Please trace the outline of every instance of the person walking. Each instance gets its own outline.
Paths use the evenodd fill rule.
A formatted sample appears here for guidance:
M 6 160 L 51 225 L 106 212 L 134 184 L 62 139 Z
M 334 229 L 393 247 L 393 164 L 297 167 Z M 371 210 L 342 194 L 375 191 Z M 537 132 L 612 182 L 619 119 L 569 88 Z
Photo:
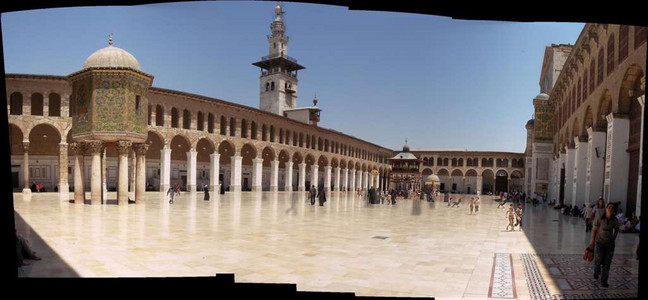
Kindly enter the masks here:
M 591 241 L 588 247 L 591 251 L 593 249 L 595 254 L 594 269 L 594 278 L 598 280 L 600 275 L 600 286 L 604 288 L 609 288 L 608 278 L 610 267 L 614 253 L 616 237 L 619 231 L 619 224 L 618 219 L 614 217 L 615 205 L 609 202 L 605 209 L 605 213 L 603 217 L 599 218 L 595 221 Z
M 478 197 L 476 197 L 475 204 L 475 215 L 477 215 L 478 214 L 481 202 L 480 198 Z
M 171 197 L 170 198 L 169 203 L 172 204 L 174 203 L 175 189 L 174 187 L 170 187 L 168 190 L 166 195 Z
M 319 188 L 318 195 L 317 195 L 319 200 L 319 204 L 320 206 L 324 206 L 324 204 L 326 201 L 326 193 L 323 186 L 320 186 Z
M 522 203 L 519 203 L 517 209 L 515 210 L 516 220 L 517 225 L 519 225 L 519 231 L 522 231 Z
M 588 205 L 586 210 L 585 211 L 584 215 L 586 223 L 586 232 L 588 232 L 591 230 L 592 226 L 592 221 L 593 221 L 591 217 L 592 216 L 592 212 L 594 208 L 595 204 L 591 204 L 589 205 Z
M 506 212 L 506 218 L 508 219 L 509 223 L 507 226 L 506 230 L 509 231 L 514 230 L 515 211 L 512 202 Z M 508 228 L 510 227 L 511 229 Z
M 210 199 L 210 197 L 208 185 L 204 185 L 203 187 L 204 195 L 204 199 L 205 201 L 209 201 Z
M 472 215 L 474 211 L 474 199 L 475 198 L 471 197 L 470 202 L 470 214 Z
M 315 205 L 315 201 L 317 193 L 317 191 L 314 185 L 313 184 L 309 192 L 310 194 L 310 201 L 311 205 Z

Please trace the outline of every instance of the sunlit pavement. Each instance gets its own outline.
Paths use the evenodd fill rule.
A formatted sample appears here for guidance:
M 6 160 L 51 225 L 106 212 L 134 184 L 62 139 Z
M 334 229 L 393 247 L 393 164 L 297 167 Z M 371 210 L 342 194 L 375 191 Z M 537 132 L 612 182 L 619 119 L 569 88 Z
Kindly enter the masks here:
M 212 194 L 210 201 L 203 201 L 203 193 L 183 193 L 170 205 L 164 193 L 148 192 L 145 202 L 126 206 L 75 204 L 60 200 L 55 193 L 33 194 L 27 198 L 16 192 L 14 196 L 18 232 L 24 235 L 43 259 L 21 269 L 18 275 L 26 277 L 120 277 L 211 276 L 219 273 L 235 273 L 237 282 L 278 283 L 295 283 L 299 291 L 353 292 L 360 296 L 433 296 L 439 299 L 530 298 L 571 293 L 582 294 L 585 285 L 594 283 L 593 277 L 583 286 L 561 279 L 561 259 L 579 264 L 581 273 L 591 270 L 591 266 L 572 258 L 582 255 L 591 235 L 585 232 L 583 219 L 559 215 L 558 211 L 544 205 L 524 205 L 524 231 L 506 232 L 505 210 L 484 195 L 479 215 L 470 215 L 466 197 L 460 208 L 449 208 L 446 203 L 399 199 L 396 205 L 370 204 L 351 193 L 331 193 L 325 206 L 311 206 L 304 192 L 254 192 Z M 636 263 L 632 257 L 638 240 L 638 234 L 618 234 L 615 259 L 627 258 L 617 263 L 629 274 L 621 273 L 628 283 L 606 290 L 590 287 L 593 293 L 613 294 L 631 291 L 626 289 L 636 281 Z M 109 193 L 109 199 L 116 198 L 115 193 Z M 529 274 L 535 267 L 537 275 Z

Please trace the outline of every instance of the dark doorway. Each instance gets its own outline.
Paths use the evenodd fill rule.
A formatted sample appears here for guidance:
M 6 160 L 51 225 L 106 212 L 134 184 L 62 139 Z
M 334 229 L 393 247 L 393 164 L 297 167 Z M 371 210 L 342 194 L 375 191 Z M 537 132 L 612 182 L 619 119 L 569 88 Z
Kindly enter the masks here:
M 19 173 L 17 172 L 12 172 L 12 188 L 13 188 L 15 192 L 15 190 L 19 189 Z
M 508 178 L 505 176 L 499 176 L 499 174 L 496 178 L 495 189 L 496 187 L 496 193 L 501 192 L 508 192 Z
M 244 186 L 243 190 L 246 191 L 250 190 L 249 189 L 249 183 L 248 185 L 249 181 L 248 178 L 243 178 L 243 188 Z
M 565 182 L 565 169 L 563 168 L 561 168 L 560 173 L 560 179 L 559 204 L 562 205 L 564 204 L 564 200 Z
M 629 138 L 628 143 L 629 163 L 628 185 L 627 196 L 627 205 L 624 211 L 626 212 L 626 216 L 630 217 L 636 208 L 637 189 L 639 168 L 639 155 L 641 135 L 641 106 L 637 100 L 631 100 L 629 116 Z
M 181 190 L 182 188 L 185 192 L 186 190 L 187 178 L 186 174 L 185 176 L 181 176 L 182 185 L 181 186 Z

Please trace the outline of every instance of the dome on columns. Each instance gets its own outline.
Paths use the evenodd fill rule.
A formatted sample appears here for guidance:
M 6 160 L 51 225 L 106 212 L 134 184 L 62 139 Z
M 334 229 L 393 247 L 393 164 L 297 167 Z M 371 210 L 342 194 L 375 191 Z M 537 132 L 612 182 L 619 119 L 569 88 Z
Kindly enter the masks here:
M 541 93 L 539 94 L 534 98 L 539 99 L 547 100 L 549 99 L 549 95 L 545 93 Z
M 403 146 L 403 148 L 402 152 L 410 152 L 410 149 L 408 145 L 407 144 Z

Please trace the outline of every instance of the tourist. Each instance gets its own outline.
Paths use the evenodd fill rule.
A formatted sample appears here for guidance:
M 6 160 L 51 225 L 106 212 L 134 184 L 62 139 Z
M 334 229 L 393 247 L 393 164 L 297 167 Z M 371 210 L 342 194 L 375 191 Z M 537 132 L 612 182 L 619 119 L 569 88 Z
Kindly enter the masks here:
M 497 207 L 498 208 L 502 207 L 503 208 L 507 208 L 505 207 L 506 201 L 501 199 L 500 199 L 499 203 Z
M 617 220 L 618 218 L 619 224 L 625 224 L 626 220 L 626 218 L 624 214 L 622 213 L 622 209 L 619 208 L 618 210 L 618 214 L 616 216 Z
M 314 185 L 313 184 L 309 192 L 310 196 L 310 201 L 311 205 L 314 205 L 316 200 L 315 201 L 317 193 L 316 189 Z
M 601 218 L 605 213 L 605 205 L 604 201 L 602 197 L 598 197 L 600 198 L 597 201 L 597 205 L 596 205 L 591 213 L 592 214 L 590 217 L 590 221 L 594 224 L 596 223 L 597 219 Z
M 589 204 L 591 205 L 588 205 L 585 211 L 584 215 L 586 223 L 586 232 L 588 232 L 590 231 L 592 226 L 591 217 L 594 206 L 594 204 Z
M 478 214 L 481 202 L 480 198 L 478 197 L 476 197 L 475 200 L 475 215 L 477 215 Z
M 460 198 L 454 202 L 452 206 L 452 207 L 456 207 L 459 208 L 460 203 L 461 205 L 462 199 L 463 198 Z
M 176 189 L 174 187 L 170 187 L 167 192 L 167 196 L 171 196 L 170 197 L 169 203 L 172 204 L 174 203 L 174 197 L 176 193 Z
M 203 190 L 204 188 L 204 200 L 208 201 L 209 199 L 210 201 L 209 188 L 208 190 L 208 185 L 204 185 Z
M 326 201 L 326 193 L 323 186 L 320 186 L 318 192 L 319 205 L 322 206 L 324 206 L 324 204 Z
M 615 204 L 610 203 L 606 206 L 604 216 L 596 220 L 593 231 L 591 241 L 588 247 L 591 251 L 593 248 L 595 253 L 594 276 L 595 279 L 599 279 L 599 275 L 601 276 L 600 283 L 601 287 L 608 288 L 608 278 L 610 267 L 614 253 L 616 237 L 619 231 L 619 224 L 618 219 L 614 217 Z
M 515 227 L 514 222 L 516 214 L 512 203 L 511 203 L 507 211 L 506 212 L 506 217 L 509 221 L 509 225 L 508 223 L 506 230 L 509 231 L 514 230 Z M 510 230 L 508 229 L 511 228 Z
M 37 186 L 35 182 L 33 182 L 30 188 L 31 190 L 31 192 L 37 192 Z
M 474 204 L 475 206 L 474 198 L 471 197 L 470 202 L 470 214 L 472 215 L 474 211 Z
M 24 261 L 25 259 L 38 260 L 42 260 L 30 247 L 27 240 L 20 235 L 14 230 L 16 238 L 16 249 L 17 267 L 20 267 L 30 265 L 28 262 Z

